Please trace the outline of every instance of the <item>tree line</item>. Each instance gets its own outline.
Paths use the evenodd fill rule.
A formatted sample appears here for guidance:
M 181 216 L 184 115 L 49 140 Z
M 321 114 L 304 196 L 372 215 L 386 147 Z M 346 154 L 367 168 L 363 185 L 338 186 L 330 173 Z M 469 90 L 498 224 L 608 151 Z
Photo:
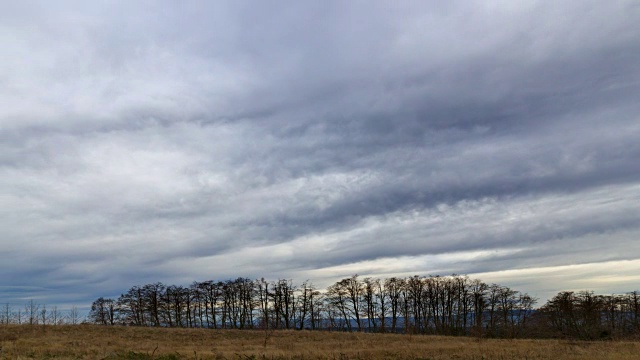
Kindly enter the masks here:
M 542 329 L 557 336 L 563 336 L 591 340 L 591 339 L 637 337 L 640 333 L 640 292 L 635 291 L 624 294 L 612 295 L 598 295 L 591 291 L 582 291 L 578 292 L 564 291 L 557 294 L 539 309 Z
M 308 281 L 298 285 L 289 280 L 268 281 L 239 278 L 234 280 L 194 282 L 189 286 L 167 285 L 156 283 L 133 287 L 116 299 L 101 297 L 93 302 L 89 319 L 98 324 L 167 327 L 192 327 L 234 329 L 295 329 L 394 332 L 451 335 L 477 335 L 497 337 L 518 337 L 524 333 L 533 314 L 535 298 L 505 286 L 485 283 L 479 280 L 457 275 L 379 279 L 355 275 L 341 280 L 321 291 Z
M 541 307 L 535 308 L 537 299 L 519 291 L 497 284 L 487 284 L 480 280 L 458 275 L 397 277 L 381 279 L 355 275 L 338 281 L 321 292 L 309 281 L 296 285 L 290 280 L 283 279 L 272 281 L 238 278 L 233 280 L 193 282 L 190 286 L 167 285 L 156 283 L 133 287 L 116 299 L 101 297 L 93 302 L 89 316 L 91 322 L 104 325 L 122 325 L 164 327 L 192 327 L 218 329 L 296 329 L 383 332 L 448 335 L 468 335 L 490 337 L 567 337 L 584 339 L 617 338 L 639 335 L 640 326 L 640 293 L 634 292 L 622 295 L 596 295 L 592 292 L 561 292 Z

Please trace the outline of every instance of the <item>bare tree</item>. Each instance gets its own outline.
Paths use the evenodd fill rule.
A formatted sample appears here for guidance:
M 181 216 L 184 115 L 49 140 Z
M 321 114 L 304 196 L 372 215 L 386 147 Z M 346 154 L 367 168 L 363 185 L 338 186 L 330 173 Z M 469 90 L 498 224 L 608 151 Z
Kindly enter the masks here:
M 373 279 L 368 277 L 363 280 L 364 286 L 364 291 L 363 295 L 365 306 L 365 311 L 367 319 L 368 328 L 374 330 L 372 331 L 377 331 L 378 329 L 377 317 L 379 312 L 379 308 L 378 297 L 376 297 L 376 292 L 380 285 L 380 281 L 377 279 Z
M 296 289 L 291 280 L 282 279 L 272 284 L 272 290 L 271 294 L 273 303 L 275 322 L 275 328 L 283 327 L 287 329 L 293 328 L 296 312 L 296 308 L 295 293 Z
M 51 311 L 49 315 L 49 323 L 53 325 L 60 325 L 64 323 L 64 317 L 62 313 L 58 308 L 57 306 L 53 306 Z
M 41 324 L 46 326 L 48 318 L 47 315 L 47 311 L 46 304 L 43 304 L 41 307 L 39 314 Z
M 334 284 L 327 288 L 326 295 L 327 304 L 332 316 L 332 328 L 340 328 L 346 326 L 347 331 L 351 331 L 352 329 L 349 313 L 350 313 L 347 302 L 348 296 L 348 291 L 345 287 L 342 281 Z
M 38 318 L 40 306 L 32 299 L 30 299 L 28 303 L 25 306 L 25 314 L 27 317 L 29 326 L 30 325 L 34 325 L 38 323 Z
M 68 321 L 70 324 L 75 325 L 79 324 L 81 321 L 81 316 L 78 307 L 74 306 L 72 306 L 67 315 Z
M 107 325 L 115 325 L 116 316 L 115 301 L 112 299 L 106 299 L 102 297 L 93 302 L 89 316 L 90 320 L 96 324 Z
M 10 303 L 5 303 L 5 304 L 2 309 L 2 323 L 5 324 L 10 324 L 12 321 L 12 314 L 13 316 L 12 308 Z
M 477 279 L 471 282 L 471 286 L 470 293 L 473 310 L 473 321 L 472 321 L 474 329 L 473 330 L 477 336 L 482 336 L 483 322 L 483 316 L 487 303 L 486 297 L 489 286 L 485 283 Z
M 305 281 L 298 290 L 298 296 L 296 297 L 297 305 L 296 303 L 297 315 L 298 329 L 301 330 L 305 327 L 307 318 L 312 311 L 313 303 L 313 298 L 316 292 L 314 286 L 307 281 Z
M 384 289 L 386 293 L 386 296 L 389 300 L 390 307 L 392 319 L 392 323 L 391 325 L 393 332 L 397 332 L 398 319 L 399 313 L 400 315 L 401 297 L 402 291 L 406 284 L 405 280 L 400 278 L 393 277 L 385 280 L 385 284 Z
M 343 279 L 339 283 L 342 288 L 346 290 L 347 297 L 350 307 L 351 312 L 356 321 L 356 325 L 358 326 L 358 331 L 364 331 L 361 320 L 363 299 L 364 291 L 364 286 L 362 282 L 358 279 L 358 275 L 356 274 L 351 277 Z
M 385 282 L 379 279 L 375 279 L 375 293 L 376 301 L 379 307 L 379 311 L 378 315 L 380 320 L 380 329 L 382 333 L 386 332 L 386 319 L 388 315 L 389 305 L 387 293 L 385 287 Z
M 498 313 L 502 288 L 499 284 L 491 284 L 488 289 L 487 296 L 488 305 L 487 303 L 489 320 L 488 327 L 490 336 L 496 336 L 498 321 L 499 320 Z
M 270 300 L 271 296 L 269 292 L 269 284 L 264 278 L 260 278 L 262 279 L 256 281 L 257 292 L 260 312 L 261 318 L 261 326 L 267 330 L 270 326 L 271 313 Z

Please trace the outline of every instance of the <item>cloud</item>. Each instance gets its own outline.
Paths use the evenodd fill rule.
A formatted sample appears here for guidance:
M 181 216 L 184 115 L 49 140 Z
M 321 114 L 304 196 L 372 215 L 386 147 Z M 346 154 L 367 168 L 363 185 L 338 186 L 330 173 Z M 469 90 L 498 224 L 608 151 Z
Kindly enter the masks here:
M 395 5 L 352 2 L 194 3 L 179 7 L 172 2 L 88 4 L 76 2 L 13 5 L 0 15 L 1 62 L 0 157 L 0 269 L 6 274 L 4 300 L 17 303 L 33 296 L 55 305 L 89 301 L 98 296 L 115 296 L 130 286 L 154 281 L 181 282 L 238 276 L 307 279 L 324 285 L 355 272 L 365 275 L 468 273 L 517 285 L 545 296 L 591 279 L 604 291 L 634 290 L 630 273 L 640 252 L 632 240 L 638 236 L 640 106 L 635 95 L 640 89 L 640 29 L 635 24 L 640 8 L 629 2 L 529 3 L 418 2 Z M 535 269 L 568 269 L 557 289 L 544 284 Z M 615 277 L 618 270 L 596 265 L 604 272 L 596 277 L 584 264 L 620 264 L 619 279 L 609 287 L 598 279 Z

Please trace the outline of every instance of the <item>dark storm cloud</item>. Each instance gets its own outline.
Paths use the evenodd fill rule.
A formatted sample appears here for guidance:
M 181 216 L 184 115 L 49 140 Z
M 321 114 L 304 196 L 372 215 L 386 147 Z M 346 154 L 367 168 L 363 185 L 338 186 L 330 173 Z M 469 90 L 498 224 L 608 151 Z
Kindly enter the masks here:
M 506 281 L 543 289 L 530 275 L 572 265 L 616 260 L 629 273 L 640 253 L 632 241 L 639 233 L 640 128 L 638 124 L 640 83 L 639 9 L 633 2 L 521 2 L 517 3 L 409 2 L 400 4 L 363 2 L 173 3 L 98 4 L 82 2 L 13 4 L 0 15 L 1 62 L 0 161 L 2 271 L 13 279 L 0 285 L 11 287 L 11 302 L 37 296 L 62 305 L 115 294 L 132 285 L 154 281 L 178 282 L 238 276 L 312 278 L 323 284 L 354 273 L 378 275 L 439 272 L 482 273 L 501 279 L 498 270 L 506 270 Z M 586 270 L 574 266 L 564 282 L 570 287 Z

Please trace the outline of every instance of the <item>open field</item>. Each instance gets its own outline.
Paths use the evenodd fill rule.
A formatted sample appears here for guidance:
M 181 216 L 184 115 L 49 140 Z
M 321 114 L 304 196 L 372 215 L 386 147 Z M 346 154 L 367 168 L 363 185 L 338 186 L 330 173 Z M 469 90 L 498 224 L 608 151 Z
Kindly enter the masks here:
M 414 336 L 390 334 L 373 334 L 297 331 L 279 331 L 268 333 L 261 331 L 137 328 L 133 327 L 69 326 L 14 326 L 0 326 L 1 359 L 172 359 L 636 359 L 640 358 L 640 342 L 583 342 L 556 340 L 502 340 L 429 336 Z

